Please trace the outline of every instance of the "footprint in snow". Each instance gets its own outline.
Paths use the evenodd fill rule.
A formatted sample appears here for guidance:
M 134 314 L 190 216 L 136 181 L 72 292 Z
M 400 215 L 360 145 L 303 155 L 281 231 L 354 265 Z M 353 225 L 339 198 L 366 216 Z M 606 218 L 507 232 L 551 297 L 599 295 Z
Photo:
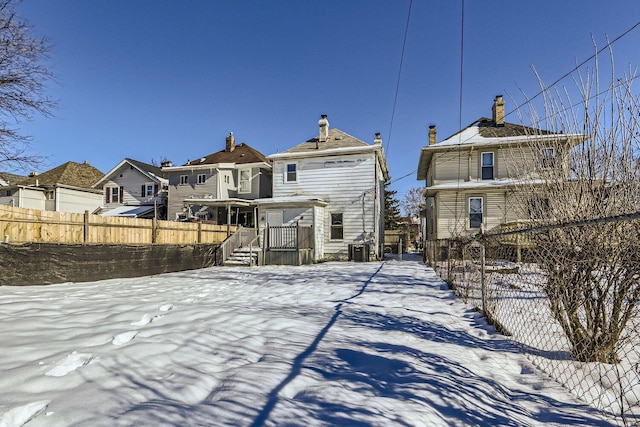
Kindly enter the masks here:
M 139 321 L 130 323 L 130 325 L 135 326 L 143 326 L 156 321 L 162 318 L 165 315 L 156 315 L 152 317 L 152 316 L 148 314 L 144 314 L 142 318 Z
M 112 343 L 114 345 L 123 345 L 129 342 L 134 339 L 138 332 L 139 331 L 129 331 L 117 335 L 113 338 Z
M 89 353 L 78 353 L 75 351 L 68 355 L 64 360 L 60 362 L 54 367 L 45 373 L 46 376 L 60 377 L 64 376 L 73 371 L 81 367 L 90 363 L 93 357 L 93 355 Z
M 0 419 L 0 427 L 21 426 L 25 424 L 45 411 L 50 402 L 49 400 L 32 402 L 28 404 L 13 408 L 6 412 Z
M 132 322 L 131 325 L 136 326 L 143 326 L 151 322 L 152 321 L 152 317 L 148 314 L 144 314 L 142 318 L 138 321 L 136 322 Z

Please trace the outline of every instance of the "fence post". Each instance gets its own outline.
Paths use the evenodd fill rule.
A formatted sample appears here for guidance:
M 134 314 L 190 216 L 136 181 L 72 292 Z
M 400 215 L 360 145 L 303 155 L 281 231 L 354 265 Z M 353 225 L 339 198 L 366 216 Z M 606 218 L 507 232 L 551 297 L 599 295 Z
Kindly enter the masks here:
M 485 269 L 485 244 L 480 242 L 481 257 L 480 262 L 481 260 L 481 289 L 482 307 L 482 311 L 485 316 L 487 316 L 486 290 Z
M 198 244 L 202 243 L 202 224 L 203 223 L 199 222 L 197 224 L 197 242 Z
M 85 210 L 84 214 L 83 231 L 83 239 L 84 243 L 87 243 L 89 239 L 89 211 Z
M 154 218 L 152 218 L 152 230 L 151 243 L 153 244 L 157 243 L 158 225 L 158 221 L 156 217 L 154 215 Z
M 451 256 L 451 247 L 452 247 L 451 243 L 451 239 L 448 239 L 447 242 L 447 280 L 450 285 L 452 282 L 451 273 L 452 275 L 451 261 L 452 257 Z

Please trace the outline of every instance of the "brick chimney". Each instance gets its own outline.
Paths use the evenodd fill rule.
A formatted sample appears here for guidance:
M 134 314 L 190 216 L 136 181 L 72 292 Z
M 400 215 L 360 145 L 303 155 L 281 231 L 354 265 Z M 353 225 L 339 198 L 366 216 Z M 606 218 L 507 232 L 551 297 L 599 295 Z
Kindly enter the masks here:
M 434 125 L 430 125 L 429 128 L 429 145 L 435 145 L 436 143 L 436 126 Z
M 504 107 L 504 103 L 502 95 L 497 95 L 494 100 L 493 107 L 492 106 L 493 121 L 496 126 L 504 126 L 504 120 L 505 116 Z
M 235 139 L 232 131 L 231 133 L 230 131 L 229 136 L 226 137 L 226 146 L 225 150 L 226 152 L 230 152 L 234 151 L 235 147 Z
M 382 143 L 381 135 L 378 131 L 376 134 L 375 132 L 374 144 L 377 145 L 381 145 Z
M 322 113 L 321 118 L 318 122 L 319 130 L 319 142 L 325 142 L 328 140 L 329 130 L 329 123 L 327 119 L 327 115 Z

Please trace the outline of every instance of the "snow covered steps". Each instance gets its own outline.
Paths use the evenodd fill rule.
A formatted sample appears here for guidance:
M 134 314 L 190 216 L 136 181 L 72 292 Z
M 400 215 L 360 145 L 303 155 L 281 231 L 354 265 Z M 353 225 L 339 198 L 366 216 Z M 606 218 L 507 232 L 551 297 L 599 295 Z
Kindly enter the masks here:
M 261 252 L 261 248 L 251 248 L 243 247 L 235 250 L 231 255 L 224 263 L 225 266 L 244 266 L 257 265 L 258 259 L 258 253 Z

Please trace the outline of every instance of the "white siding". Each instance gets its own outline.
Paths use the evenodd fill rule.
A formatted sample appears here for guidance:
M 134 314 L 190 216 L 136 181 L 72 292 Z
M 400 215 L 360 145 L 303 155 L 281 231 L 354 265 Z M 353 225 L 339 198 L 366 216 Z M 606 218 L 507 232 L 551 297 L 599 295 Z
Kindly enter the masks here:
M 376 205 L 379 201 L 376 192 L 378 188 L 376 179 L 381 177 L 381 173 L 376 174 L 377 162 L 374 153 L 306 158 L 297 158 L 293 161 L 279 159 L 274 162 L 273 171 L 273 197 L 300 195 L 320 196 L 329 202 L 324 214 L 324 252 L 326 256 L 344 258 L 348 257 L 348 245 L 357 242 L 362 243 L 370 237 L 378 235 L 379 219 L 375 213 Z M 330 240 L 330 213 L 343 213 L 343 240 Z M 297 163 L 297 182 L 285 182 L 287 163 Z
M 56 188 L 55 201 L 55 210 L 59 212 L 66 212 L 83 213 L 86 209 L 91 213 L 97 209 L 102 205 L 103 197 L 102 193 L 96 193 L 64 188 Z

